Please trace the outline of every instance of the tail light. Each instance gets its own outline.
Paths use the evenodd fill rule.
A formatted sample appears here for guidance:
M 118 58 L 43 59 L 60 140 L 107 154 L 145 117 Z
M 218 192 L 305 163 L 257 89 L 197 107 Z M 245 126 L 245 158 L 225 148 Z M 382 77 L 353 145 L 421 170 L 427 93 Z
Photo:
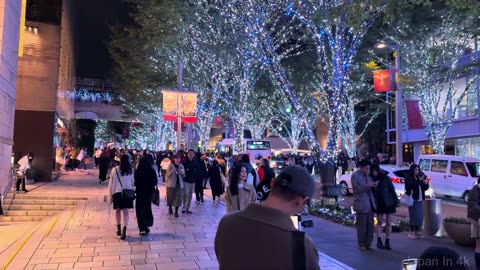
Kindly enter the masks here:
M 427 178 L 426 178 L 429 185 L 431 184 L 431 178 L 427 176 Z
M 391 178 L 393 183 L 397 184 L 401 184 L 401 179 L 398 177 L 393 177 Z
M 266 159 L 270 160 L 270 156 L 267 156 Z

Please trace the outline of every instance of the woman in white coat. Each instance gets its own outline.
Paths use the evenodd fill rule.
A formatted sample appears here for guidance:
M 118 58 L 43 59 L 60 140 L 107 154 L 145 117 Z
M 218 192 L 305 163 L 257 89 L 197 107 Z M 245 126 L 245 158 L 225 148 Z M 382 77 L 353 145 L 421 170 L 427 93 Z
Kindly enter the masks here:
M 120 239 L 125 240 L 126 238 L 126 229 L 128 225 L 129 219 L 129 210 L 133 208 L 133 200 L 128 198 L 123 195 L 123 189 L 127 189 L 134 190 L 134 178 L 133 169 L 129 160 L 129 155 L 122 155 L 120 159 L 120 165 L 112 169 L 110 178 L 109 183 L 109 194 L 110 202 L 113 203 L 113 207 L 116 212 L 117 236 L 120 236 Z M 121 216 L 123 212 L 123 231 L 121 225 Z

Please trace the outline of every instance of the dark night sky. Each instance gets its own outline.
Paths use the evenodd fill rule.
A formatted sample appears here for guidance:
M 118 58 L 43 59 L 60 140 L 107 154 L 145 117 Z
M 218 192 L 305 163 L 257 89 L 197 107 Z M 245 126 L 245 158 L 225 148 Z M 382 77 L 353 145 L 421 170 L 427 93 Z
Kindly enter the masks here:
M 76 23 L 77 57 L 77 76 L 84 77 L 88 77 L 103 78 L 107 79 L 111 77 L 111 66 L 112 66 L 107 47 L 108 45 L 111 26 L 117 23 L 125 23 L 128 13 L 128 9 L 122 0 L 75 0 L 73 10 Z

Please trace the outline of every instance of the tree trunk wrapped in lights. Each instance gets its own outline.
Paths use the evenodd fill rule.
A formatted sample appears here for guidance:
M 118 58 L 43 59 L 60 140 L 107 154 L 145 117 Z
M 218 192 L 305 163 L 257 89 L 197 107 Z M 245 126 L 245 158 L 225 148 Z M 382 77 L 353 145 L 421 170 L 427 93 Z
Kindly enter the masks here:
M 480 63 L 473 53 L 465 54 L 466 49 L 475 37 L 463 29 L 467 26 L 448 16 L 444 16 L 440 26 L 434 31 L 430 28 L 417 27 L 412 29 L 405 25 L 397 28 L 397 35 L 387 37 L 400 47 L 401 60 L 405 63 L 401 70 L 400 81 L 404 87 L 404 91 L 413 97 L 419 102 L 425 133 L 433 149 L 436 154 L 444 154 L 444 146 L 447 133 L 455 118 L 461 103 L 476 86 L 480 76 L 478 70 Z M 415 39 L 411 39 L 412 32 L 423 33 Z M 458 87 L 458 83 L 464 84 Z

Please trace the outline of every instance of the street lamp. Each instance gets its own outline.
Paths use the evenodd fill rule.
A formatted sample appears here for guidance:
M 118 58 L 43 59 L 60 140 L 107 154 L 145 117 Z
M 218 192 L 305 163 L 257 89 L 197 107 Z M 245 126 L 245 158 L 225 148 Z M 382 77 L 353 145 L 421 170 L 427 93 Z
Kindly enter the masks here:
M 380 41 L 374 45 L 375 48 L 380 49 L 388 49 L 392 50 L 396 53 L 395 60 L 395 76 L 397 84 L 396 99 L 395 121 L 396 125 L 396 166 L 403 166 L 402 131 L 402 89 L 401 84 L 399 84 L 400 58 L 400 49 L 398 45 L 394 44 L 389 44 L 383 41 Z

